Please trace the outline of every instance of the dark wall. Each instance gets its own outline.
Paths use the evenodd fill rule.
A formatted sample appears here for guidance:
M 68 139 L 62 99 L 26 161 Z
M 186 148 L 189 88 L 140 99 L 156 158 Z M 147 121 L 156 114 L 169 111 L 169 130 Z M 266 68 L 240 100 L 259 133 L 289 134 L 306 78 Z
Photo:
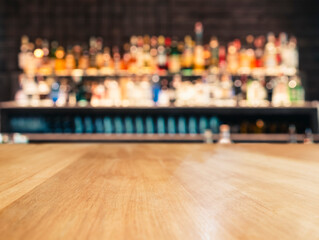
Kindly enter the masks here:
M 187 34 L 193 34 L 194 23 L 199 20 L 203 22 L 206 42 L 211 35 L 216 35 L 223 43 L 238 37 L 242 38 L 248 34 L 265 34 L 270 31 L 277 33 L 285 31 L 298 37 L 300 54 L 300 68 L 306 75 L 305 87 L 308 100 L 319 99 L 319 51 L 319 0 L 313 0 L 0 0 L 0 100 L 7 100 L 12 98 L 17 84 L 17 54 L 19 50 L 20 35 L 26 34 L 30 36 L 32 40 L 37 37 L 43 37 L 52 40 L 57 40 L 65 45 L 69 44 L 87 42 L 91 35 L 102 36 L 106 44 L 112 45 L 121 43 L 128 40 L 129 36 L 135 34 L 161 34 L 182 37 Z

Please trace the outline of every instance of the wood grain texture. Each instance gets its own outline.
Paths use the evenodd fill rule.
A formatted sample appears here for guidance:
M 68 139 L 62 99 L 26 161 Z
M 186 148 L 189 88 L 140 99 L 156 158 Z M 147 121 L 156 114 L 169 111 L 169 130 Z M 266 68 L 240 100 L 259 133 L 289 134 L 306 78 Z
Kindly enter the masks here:
M 319 239 L 319 145 L 287 145 L 255 144 L 237 145 L 166 144 L 53 144 L 31 145 L 0 145 L 0 239 L 255 239 Z

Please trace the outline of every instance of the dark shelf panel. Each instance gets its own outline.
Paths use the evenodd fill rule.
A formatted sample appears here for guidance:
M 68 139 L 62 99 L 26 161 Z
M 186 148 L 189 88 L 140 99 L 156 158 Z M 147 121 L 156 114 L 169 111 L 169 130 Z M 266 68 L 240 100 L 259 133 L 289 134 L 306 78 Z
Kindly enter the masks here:
M 121 116 L 130 116 L 134 118 L 138 116 L 146 117 L 149 116 L 156 118 L 160 116 L 166 118 L 170 116 L 175 118 L 179 116 L 194 117 L 198 118 L 202 116 L 208 117 L 215 116 L 223 123 L 230 124 L 238 124 L 242 121 L 255 121 L 258 119 L 264 119 L 275 123 L 296 124 L 299 134 L 303 133 L 306 128 L 311 128 L 314 133 L 318 133 L 318 102 L 307 102 L 302 106 L 276 107 L 272 106 L 266 107 L 244 107 L 240 106 L 230 107 L 203 106 L 189 107 L 117 107 L 94 107 L 89 105 L 85 106 L 65 106 L 61 107 L 53 106 L 21 106 L 14 102 L 4 102 L 0 104 L 0 131 L 5 132 L 10 132 L 9 123 L 12 117 L 42 117 L 51 122 L 57 115 L 63 121 L 64 117 L 71 118 L 78 116 L 83 117 L 89 117 L 93 119 L 105 116 Z M 279 130 L 274 133 L 285 133 L 289 131 Z M 182 141 L 182 139 L 172 139 L 175 141 Z M 200 141 L 197 139 L 191 139 L 195 141 Z M 151 142 L 151 137 L 148 138 Z M 265 131 L 268 133 L 271 131 Z M 127 141 L 131 141 L 129 138 Z

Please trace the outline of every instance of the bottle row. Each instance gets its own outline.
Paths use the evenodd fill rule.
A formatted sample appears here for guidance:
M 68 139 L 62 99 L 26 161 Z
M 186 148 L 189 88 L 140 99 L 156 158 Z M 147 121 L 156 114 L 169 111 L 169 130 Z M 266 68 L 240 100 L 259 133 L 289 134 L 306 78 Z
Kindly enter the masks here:
M 29 133 L 94 133 L 117 134 L 167 134 L 195 134 L 204 133 L 205 129 L 210 129 L 215 133 L 219 133 L 219 120 L 215 117 L 208 117 L 203 116 L 198 119 L 194 116 L 187 117 L 183 116 L 177 117 L 165 117 L 161 116 L 153 117 L 146 117 L 138 116 L 134 117 L 128 116 L 123 117 L 119 116 L 92 117 L 88 116 L 84 117 L 76 116 L 74 117 L 57 117 L 50 119 L 42 117 L 15 117 L 10 120 L 10 127 L 12 132 Z
M 219 133 L 222 122 L 217 116 L 197 116 L 193 115 L 165 116 L 160 115 L 156 116 L 129 116 L 117 115 L 115 116 L 104 116 L 100 117 L 92 116 L 67 116 L 39 117 L 17 116 L 10 119 L 10 132 L 29 133 L 75 133 L 79 134 L 84 133 L 125 134 L 204 134 L 208 129 L 214 134 Z M 244 120 L 242 119 L 235 122 L 230 120 L 226 120 L 230 125 L 229 132 L 236 133 L 289 133 L 294 134 L 298 132 L 302 132 L 309 127 L 301 122 L 292 124 L 284 121 L 280 122 L 274 119 L 258 119 Z
M 189 34 L 182 41 L 174 37 L 154 36 L 131 36 L 129 43 L 125 43 L 122 50 L 117 46 L 109 47 L 103 45 L 103 39 L 99 37 L 91 37 L 88 46 L 84 44 L 77 44 L 64 47 L 54 40 L 50 45 L 49 40 L 37 38 L 33 44 L 26 35 L 22 37 L 19 59 L 19 66 L 25 73 L 33 75 L 37 74 L 46 75 L 96 75 L 133 74 L 158 74 L 163 75 L 180 73 L 184 75 L 194 75 L 206 72 L 211 73 L 252 74 L 277 75 L 281 74 L 288 75 L 295 75 L 298 69 L 299 61 L 296 37 L 291 36 L 289 39 L 286 33 L 280 33 L 277 38 L 272 32 L 266 36 L 256 36 L 248 35 L 245 40 L 236 39 L 226 44 L 221 44 L 216 37 L 212 37 L 209 43 L 203 44 L 203 26 L 199 21 L 195 26 L 195 41 Z
M 175 75 L 169 78 L 156 75 L 150 75 L 130 77 L 91 79 L 82 79 L 75 81 L 71 78 L 44 78 L 40 76 L 36 78 L 25 75 L 21 75 L 20 79 L 21 87 L 15 97 L 16 101 L 22 105 L 44 105 L 51 106 L 54 104 L 58 106 L 73 106 L 77 105 L 84 106 L 89 104 L 93 106 L 145 106 L 147 107 L 154 106 L 234 106 L 238 105 L 245 106 L 268 106 L 270 103 L 275 106 L 303 105 L 305 97 L 304 89 L 298 76 L 264 77 L 250 77 L 245 75 L 237 76 L 226 74 L 220 74 L 218 75 L 204 75 L 198 78 L 187 78 L 180 75 Z

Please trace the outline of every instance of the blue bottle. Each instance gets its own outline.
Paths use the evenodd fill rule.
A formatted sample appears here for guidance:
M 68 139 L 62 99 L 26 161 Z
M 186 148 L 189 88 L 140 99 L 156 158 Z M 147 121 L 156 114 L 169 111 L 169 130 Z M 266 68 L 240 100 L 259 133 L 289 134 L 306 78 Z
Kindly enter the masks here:
M 185 117 L 179 117 L 178 120 L 178 133 L 181 134 L 186 134 L 186 121 Z
M 168 116 L 167 130 L 169 134 L 176 134 L 176 127 L 175 118 L 170 116 L 169 118 Z
M 213 133 L 215 134 L 219 133 L 219 121 L 217 117 L 211 117 L 209 122 L 209 126 Z
M 104 117 L 103 122 L 104 128 L 104 132 L 107 134 L 111 134 L 113 131 L 113 127 L 111 118 L 107 116 L 108 117 Z
M 165 121 L 163 117 L 162 116 L 158 116 L 160 117 L 157 117 L 157 133 L 160 134 L 165 134 Z
M 144 132 L 144 128 L 143 121 L 142 117 L 138 116 L 135 118 L 135 125 L 136 133 L 139 134 L 143 134 Z
M 70 133 L 72 132 L 71 125 L 71 119 L 69 117 L 65 117 L 63 120 L 63 132 L 66 133 Z M 43 124 L 43 121 L 41 121 L 42 128 L 43 126 L 44 128 Z
M 58 82 L 54 82 L 51 87 L 51 98 L 54 104 L 56 103 L 59 97 L 59 92 L 60 86 Z
M 126 133 L 128 134 L 132 134 L 134 132 L 133 125 L 133 121 L 131 117 L 128 116 L 124 118 L 125 130 Z
M 195 117 L 193 116 L 192 115 L 189 119 L 188 124 L 188 130 L 189 134 L 197 134 L 197 122 Z
M 123 134 L 124 128 L 123 130 L 123 125 L 122 118 L 120 117 L 115 117 L 114 120 L 115 133 L 118 134 Z
M 202 135 L 208 127 L 208 125 L 207 118 L 203 116 L 201 116 L 199 120 L 199 131 Z
M 153 102 L 154 100 L 155 105 L 157 104 L 159 97 L 159 95 L 161 90 L 159 82 L 155 82 L 157 83 L 153 83 L 152 88 Z
M 88 133 L 93 133 L 94 131 L 93 126 L 93 122 L 91 117 L 86 117 L 84 118 L 85 132 Z
M 95 121 L 95 125 L 96 133 L 102 133 L 104 132 L 103 123 L 102 119 L 100 118 L 96 118 Z
M 154 134 L 155 130 L 154 132 L 154 123 L 152 117 L 146 117 L 146 133 L 149 134 Z

